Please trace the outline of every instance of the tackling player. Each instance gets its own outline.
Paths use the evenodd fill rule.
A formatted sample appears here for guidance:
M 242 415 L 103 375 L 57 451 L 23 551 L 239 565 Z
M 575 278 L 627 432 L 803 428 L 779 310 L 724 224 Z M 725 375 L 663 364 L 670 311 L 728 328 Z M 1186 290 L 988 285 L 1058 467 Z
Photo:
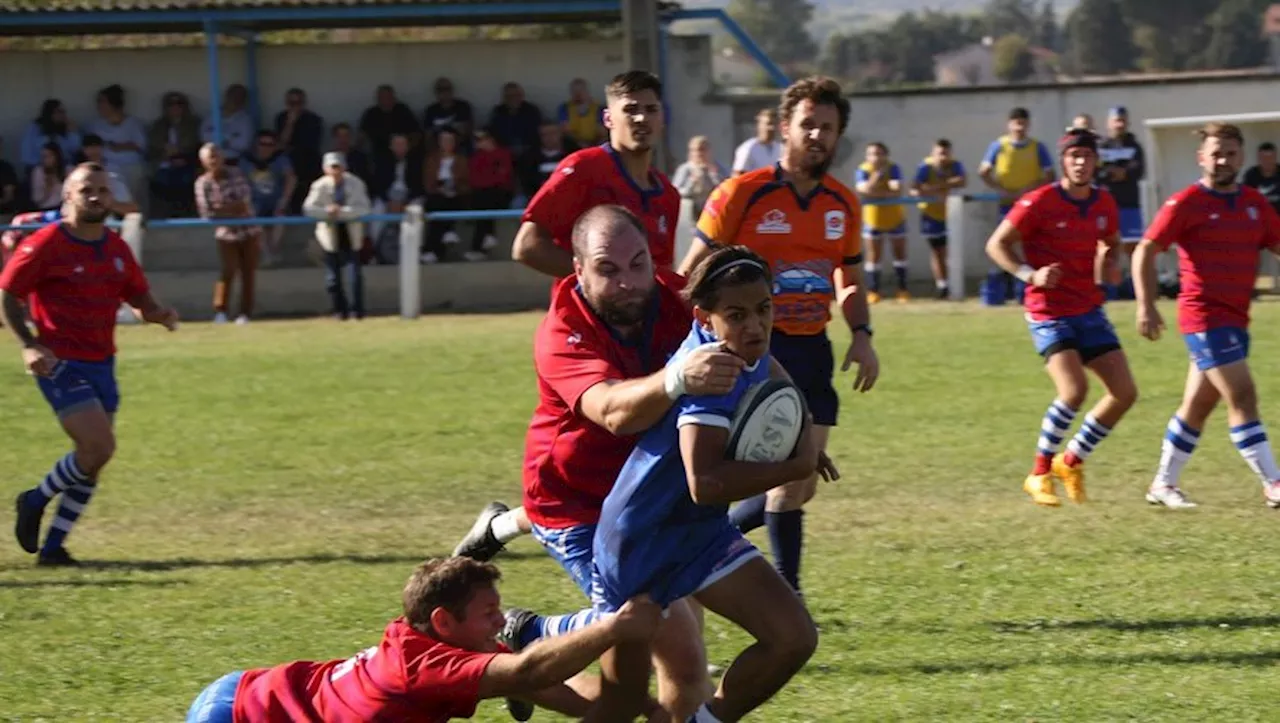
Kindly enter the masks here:
M 403 616 L 388 623 L 381 642 L 348 659 L 320 662 L 298 661 L 274 667 L 229 673 L 211 684 L 195 700 L 187 713 L 187 723 L 267 723 L 396 721 L 403 723 L 440 723 L 457 718 L 471 718 L 480 700 L 508 696 L 532 699 L 547 707 L 577 718 L 585 715 L 591 704 L 563 683 L 617 644 L 647 642 L 660 622 L 660 610 L 653 602 L 640 598 L 623 604 L 617 614 L 575 633 L 514 654 L 497 644 L 496 637 L 504 623 L 496 584 L 501 575 L 495 566 L 461 558 L 427 561 L 417 568 L 403 589 Z
M 771 357 L 781 364 L 805 396 L 814 421 L 813 435 L 819 450 L 825 450 L 831 427 L 836 424 L 839 400 L 833 386 L 834 356 L 827 332 L 832 300 L 837 300 L 853 337 L 843 357 L 842 371 L 858 365 L 853 389 L 867 392 L 875 382 L 880 368 L 872 344 L 865 285 L 861 283 L 861 249 L 858 231 L 860 206 L 854 193 L 826 172 L 848 123 L 849 106 L 836 81 L 818 76 L 798 81 L 783 92 L 779 111 L 785 155 L 777 166 L 750 172 L 725 181 L 710 197 L 699 222 L 696 241 L 681 266 L 686 275 L 717 246 L 744 245 L 769 261 L 775 297 Z M 803 505 L 815 495 L 817 476 L 811 475 L 739 504 L 730 515 L 744 533 L 766 524 L 777 569 L 794 589 L 800 590 L 799 575 L 803 544 Z
M 23 362 L 74 444 L 74 450 L 58 461 L 40 485 L 17 495 L 15 535 L 24 552 L 38 553 L 37 564 L 51 566 L 76 565 L 63 543 L 96 490 L 99 474 L 116 451 L 113 422 L 120 398 L 115 376 L 115 329 L 120 303 L 128 303 L 142 320 L 176 330 L 178 317 L 174 310 L 160 305 L 151 294 L 147 280 L 124 239 L 103 225 L 111 211 L 110 179 L 103 166 L 83 163 L 64 182 L 62 219 L 22 240 L 0 274 L 0 312 L 6 325 L 22 345 Z M 39 543 L 40 522 L 47 504 L 61 492 L 62 497 L 42 547 Z M 36 333 L 32 334 L 26 323 L 28 312 Z
M 881 276 L 880 263 L 885 238 L 889 239 L 894 259 L 893 266 L 898 287 L 897 300 L 904 303 L 910 299 L 907 283 L 908 271 L 905 209 L 902 205 L 865 204 L 862 209 L 863 237 L 868 244 L 866 266 L 868 303 L 878 303 L 881 297 L 880 280 Z M 903 195 L 901 168 L 890 160 L 888 147 L 880 142 L 871 142 L 866 149 L 866 161 L 859 166 L 856 175 L 856 190 L 862 197 L 870 199 L 894 199 Z
M 1180 472 L 1196 448 L 1207 418 L 1221 398 L 1226 402 L 1231 441 L 1261 482 L 1267 506 L 1280 509 L 1280 473 L 1258 412 L 1257 393 L 1248 362 L 1251 294 L 1255 288 L 1260 249 L 1280 253 L 1280 217 L 1259 191 L 1236 183 L 1242 163 L 1243 137 L 1238 126 L 1211 122 L 1202 129 L 1197 157 L 1202 173 L 1201 180 L 1171 197 L 1158 213 L 1135 252 L 1132 271 L 1138 303 L 1137 328 L 1148 339 L 1157 340 L 1165 326 L 1155 303 L 1157 297 L 1156 256 L 1176 242 L 1182 283 L 1177 303 L 1178 324 L 1191 358 L 1183 400 L 1167 427 L 1158 470 L 1147 494 L 1148 502 L 1174 508 L 1195 507 L 1179 489 Z
M 1072 502 L 1085 502 L 1083 463 L 1136 401 L 1137 388 L 1114 329 L 1103 311 L 1104 296 L 1096 277 L 1101 263 L 1112 282 L 1120 273 L 1114 257 L 1120 242 L 1118 210 L 1112 195 L 1092 184 L 1098 161 L 1098 136 L 1086 129 L 1070 129 L 1057 144 L 1064 177 L 1057 182 L 1028 193 L 1018 200 L 986 244 L 987 253 L 996 264 L 1028 285 L 1024 301 L 1033 342 L 1058 393 L 1043 417 L 1033 469 L 1023 487 L 1037 505 L 1056 506 L 1062 504 L 1054 489 L 1053 476 L 1061 480 Z M 1092 408 L 1062 455 L 1057 451 L 1088 394 L 1087 368 L 1099 377 L 1107 392 Z M 1027 260 L 1023 261 L 1013 249 L 1019 243 Z

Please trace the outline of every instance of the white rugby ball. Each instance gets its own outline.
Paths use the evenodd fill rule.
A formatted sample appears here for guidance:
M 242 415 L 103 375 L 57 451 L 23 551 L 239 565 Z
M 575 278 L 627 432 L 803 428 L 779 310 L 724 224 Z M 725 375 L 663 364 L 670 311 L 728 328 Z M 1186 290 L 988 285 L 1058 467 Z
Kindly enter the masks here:
M 727 452 L 734 460 L 752 462 L 777 462 L 786 460 L 793 454 L 801 432 L 806 412 L 805 402 L 801 393 L 791 382 L 778 378 L 756 384 L 748 390 L 739 404 L 732 424 Z

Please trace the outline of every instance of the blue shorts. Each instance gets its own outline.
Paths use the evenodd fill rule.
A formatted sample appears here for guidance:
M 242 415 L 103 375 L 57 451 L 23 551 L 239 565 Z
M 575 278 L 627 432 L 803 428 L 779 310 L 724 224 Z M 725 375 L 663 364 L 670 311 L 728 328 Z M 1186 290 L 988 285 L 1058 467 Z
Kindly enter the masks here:
M 937 220 L 923 214 L 921 216 L 920 229 L 921 235 L 927 239 L 947 236 L 947 225 L 946 220 Z
M 1220 327 L 1201 332 L 1184 335 L 1184 340 L 1192 360 L 1200 371 L 1204 371 L 1244 360 L 1249 356 L 1250 336 L 1247 330 L 1237 327 Z
M 91 406 L 101 406 L 108 415 L 114 415 L 119 408 L 120 396 L 114 372 L 114 357 L 100 362 L 61 360 L 50 377 L 35 377 L 37 385 L 58 417 L 62 418 Z
M 864 228 L 863 235 L 865 239 L 891 238 L 905 236 L 907 232 L 906 221 L 891 229 L 885 230 L 879 230 L 868 228 Z
M 271 196 L 255 198 L 253 202 L 255 215 L 259 217 L 274 217 L 283 195 L 273 195 Z
M 585 595 L 591 597 L 593 570 L 593 545 L 596 528 L 596 524 L 585 524 L 567 528 L 557 529 L 546 528 L 535 524 L 532 528 L 532 535 L 547 551 L 554 560 L 562 566 Z
M 1087 363 L 1107 353 L 1121 348 L 1117 333 L 1100 306 L 1083 314 L 1039 321 L 1027 320 L 1037 353 L 1046 359 L 1058 352 L 1068 350 L 1077 350 L 1083 362 Z
M 235 694 L 244 672 L 238 671 L 223 676 L 211 684 L 198 695 L 188 711 L 185 723 L 234 723 L 233 714 Z
M 833 386 L 834 362 L 832 345 L 825 331 L 814 335 L 790 335 L 774 329 L 771 338 L 771 354 L 783 367 L 804 396 L 815 425 L 836 426 L 839 406 L 839 398 Z
M 645 593 L 664 608 L 681 599 L 704 589 L 727 576 L 761 553 L 725 518 L 710 523 L 718 528 L 697 534 L 690 540 L 677 534 L 665 535 L 660 532 L 651 542 L 680 538 L 674 544 L 669 541 L 659 550 L 647 550 L 643 544 L 635 549 L 633 557 L 613 565 L 595 565 L 591 598 L 594 609 L 603 613 L 616 612 L 629 598 Z M 696 540 L 706 540 L 705 544 L 697 544 Z
M 1134 243 L 1140 242 L 1145 232 L 1144 219 L 1140 208 L 1119 208 L 1119 234 L 1123 242 Z

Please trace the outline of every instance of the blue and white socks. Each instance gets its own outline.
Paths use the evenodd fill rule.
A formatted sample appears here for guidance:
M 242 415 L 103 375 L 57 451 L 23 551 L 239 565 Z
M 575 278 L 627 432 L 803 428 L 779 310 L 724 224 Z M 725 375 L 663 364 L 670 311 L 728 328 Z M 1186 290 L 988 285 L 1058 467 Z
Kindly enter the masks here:
M 1280 473 L 1264 427 L 1261 421 L 1257 420 L 1230 428 L 1230 438 L 1240 454 L 1252 471 L 1257 475 L 1264 486 L 1280 480 Z
M 1176 414 L 1168 423 L 1165 436 L 1162 443 L 1160 463 L 1152 487 L 1161 487 L 1178 488 L 1180 473 L 1199 443 L 1201 431 L 1191 427 Z

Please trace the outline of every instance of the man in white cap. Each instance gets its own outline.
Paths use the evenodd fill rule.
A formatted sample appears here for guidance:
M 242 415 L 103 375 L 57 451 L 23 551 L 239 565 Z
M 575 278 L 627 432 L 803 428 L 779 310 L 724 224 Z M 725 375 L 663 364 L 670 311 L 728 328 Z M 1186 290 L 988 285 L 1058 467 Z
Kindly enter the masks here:
M 329 152 L 323 156 L 323 175 L 312 184 L 303 206 L 304 215 L 318 219 L 316 238 L 324 251 L 326 272 L 326 289 L 330 294 L 335 318 L 345 321 L 353 316 L 358 320 L 364 317 L 363 283 L 360 254 L 364 241 L 364 224 L 359 220 L 371 212 L 371 204 L 364 181 L 346 170 L 346 162 L 343 153 Z M 344 274 L 351 292 L 350 301 L 345 293 L 343 281 Z

